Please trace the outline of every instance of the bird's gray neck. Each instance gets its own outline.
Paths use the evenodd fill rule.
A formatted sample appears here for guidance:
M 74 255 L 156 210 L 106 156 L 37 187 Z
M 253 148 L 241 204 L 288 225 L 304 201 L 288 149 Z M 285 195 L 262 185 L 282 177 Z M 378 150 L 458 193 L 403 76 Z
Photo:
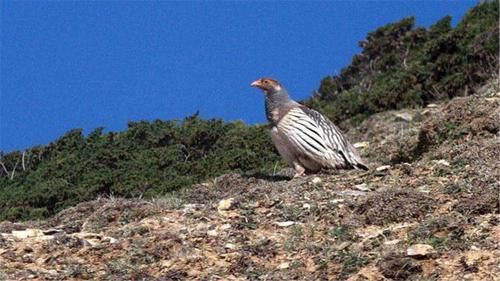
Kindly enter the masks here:
M 273 124 L 277 123 L 281 116 L 285 112 L 279 113 L 285 109 L 288 109 L 298 104 L 290 98 L 286 89 L 282 88 L 278 91 L 270 92 L 266 94 L 265 102 L 266 116 L 269 122 Z

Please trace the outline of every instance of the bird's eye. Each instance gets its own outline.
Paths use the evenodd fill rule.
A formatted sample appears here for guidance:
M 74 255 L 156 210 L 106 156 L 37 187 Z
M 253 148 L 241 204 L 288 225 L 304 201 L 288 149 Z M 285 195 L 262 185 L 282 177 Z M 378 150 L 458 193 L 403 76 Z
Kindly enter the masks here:
M 268 84 L 268 81 L 266 80 L 263 81 L 264 84 Z

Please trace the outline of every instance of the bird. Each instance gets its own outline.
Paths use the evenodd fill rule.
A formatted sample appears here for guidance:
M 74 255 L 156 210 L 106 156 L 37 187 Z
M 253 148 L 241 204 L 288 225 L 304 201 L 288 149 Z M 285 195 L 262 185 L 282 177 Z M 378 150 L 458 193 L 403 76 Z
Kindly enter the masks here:
M 271 129 L 271 139 L 280 155 L 295 171 L 294 178 L 304 176 L 308 173 L 315 173 L 324 169 L 347 169 L 368 170 L 368 166 L 363 162 L 358 152 L 335 124 L 322 114 L 291 99 L 286 89 L 276 79 L 264 77 L 249 84 L 263 91 L 265 95 L 265 113 Z

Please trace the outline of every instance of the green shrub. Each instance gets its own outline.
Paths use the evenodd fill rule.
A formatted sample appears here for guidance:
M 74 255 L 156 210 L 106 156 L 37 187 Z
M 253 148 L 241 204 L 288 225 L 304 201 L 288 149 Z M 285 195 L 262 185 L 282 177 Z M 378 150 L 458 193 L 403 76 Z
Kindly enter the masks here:
M 361 120 L 372 114 L 387 110 L 422 106 L 437 100 L 443 100 L 466 94 L 474 94 L 477 88 L 497 73 L 498 69 L 499 30 L 498 23 L 499 12 L 497 1 L 493 1 L 480 4 L 468 12 L 456 28 L 451 28 L 451 17 L 447 16 L 428 28 L 414 28 L 415 19 L 411 17 L 382 27 L 370 33 L 360 44 L 363 49 L 360 54 L 355 55 L 350 65 L 343 69 L 339 75 L 326 77 L 321 81 L 319 88 L 313 96 L 304 103 L 324 113 L 336 122 L 350 118 Z

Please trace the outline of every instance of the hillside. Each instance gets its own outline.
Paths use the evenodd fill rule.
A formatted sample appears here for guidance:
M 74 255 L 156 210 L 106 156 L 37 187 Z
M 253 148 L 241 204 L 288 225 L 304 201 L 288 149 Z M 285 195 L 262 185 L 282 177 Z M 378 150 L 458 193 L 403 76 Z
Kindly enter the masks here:
M 20 223 L 0 222 L 0 280 L 334 280 L 499 280 L 500 242 L 500 184 L 500 89 L 498 78 L 478 90 L 477 95 L 457 98 L 422 108 L 383 112 L 371 116 L 349 131 L 351 138 L 364 141 L 356 144 L 373 169 L 367 172 L 343 171 L 309 176 L 289 181 L 284 170 L 276 175 L 260 175 L 248 176 L 231 173 L 149 200 L 105 197 L 71 207 L 46 220 Z
M 265 126 L 248 126 L 240 122 L 227 123 L 221 120 L 203 120 L 195 114 L 183 120 L 130 122 L 126 130 L 119 132 L 104 132 L 102 127 L 85 136 L 80 128 L 72 130 L 50 144 L 8 153 L 0 152 L 0 220 L 24 220 L 50 217 L 68 207 L 100 197 L 153 198 L 231 172 L 247 176 L 270 175 L 285 167 L 271 143 Z M 476 95 L 479 88 L 498 73 L 498 6 L 496 1 L 488 1 L 470 10 L 456 27 L 452 27 L 450 17 L 445 17 L 429 28 L 415 27 L 415 18 L 407 18 L 370 32 L 360 44 L 362 50 L 339 75 L 324 78 L 315 94 L 304 102 L 327 115 L 345 130 L 351 129 L 375 113 L 405 108 L 418 110 L 433 102 L 442 102 L 458 96 Z M 393 159 L 384 154 L 379 158 L 369 158 L 385 164 L 395 164 L 419 158 L 423 148 L 417 147 Z M 368 140 L 383 136 L 386 132 L 380 131 L 380 135 L 352 135 L 353 141 Z
M 498 1 L 486 1 L 469 11 L 454 29 L 451 25 L 451 16 L 445 16 L 427 29 L 415 26 L 415 18 L 409 17 L 398 22 L 389 24 L 368 33 L 367 38 L 358 43 L 363 51 L 353 57 L 350 65 L 341 70 L 338 75 L 325 77 L 321 82 L 318 90 L 306 103 L 325 113 L 336 123 L 350 118 L 354 121 L 359 121 L 374 113 L 394 109 L 424 106 L 437 100 L 444 100 L 459 96 L 474 94 L 477 88 L 497 72 L 499 67 L 498 56 L 499 42 Z

